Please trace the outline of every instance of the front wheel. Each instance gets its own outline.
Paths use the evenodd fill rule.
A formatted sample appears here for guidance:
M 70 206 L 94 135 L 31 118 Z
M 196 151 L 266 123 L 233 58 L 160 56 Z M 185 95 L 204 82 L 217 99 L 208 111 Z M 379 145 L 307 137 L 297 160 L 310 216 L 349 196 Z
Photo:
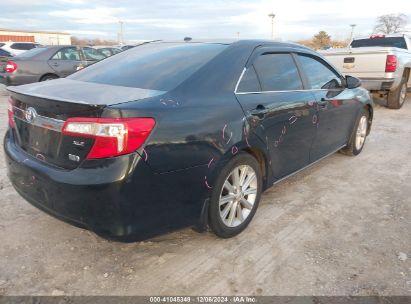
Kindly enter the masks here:
M 258 206 L 260 200 L 262 189 L 262 179 L 260 165 L 254 157 L 246 153 L 240 153 L 230 161 L 222 170 L 217 179 L 216 184 L 212 191 L 210 202 L 209 217 L 209 223 L 210 227 L 217 236 L 224 238 L 232 237 L 238 234 L 247 227 L 254 215 Z
M 362 113 L 353 130 L 353 132 L 348 143 L 346 147 L 340 151 L 344 154 L 354 156 L 360 154 L 364 146 L 366 138 L 368 134 L 369 122 L 369 115 L 368 110 L 362 109 Z

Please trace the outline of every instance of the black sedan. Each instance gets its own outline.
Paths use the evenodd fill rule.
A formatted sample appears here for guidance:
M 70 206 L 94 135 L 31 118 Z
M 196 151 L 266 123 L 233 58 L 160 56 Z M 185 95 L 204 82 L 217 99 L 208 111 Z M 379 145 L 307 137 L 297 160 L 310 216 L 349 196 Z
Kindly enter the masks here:
M 141 239 L 182 227 L 194 226 L 201 230 L 208 226 L 220 237 L 236 236 L 249 224 L 257 209 L 262 192 L 277 182 L 337 151 L 356 156 L 361 152 L 372 123 L 373 107 L 368 92 L 360 87 L 360 81 L 352 77 L 344 77 L 314 51 L 298 45 L 265 41 L 238 41 L 232 43 L 162 42 L 147 44 L 106 59 L 68 77 L 39 84 L 10 87 L 9 128 L 4 142 L 9 176 L 15 188 L 27 201 L 48 213 L 76 225 L 90 229 L 103 236 L 125 241 Z
M 0 83 L 7 85 L 19 85 L 42 81 L 50 80 L 68 76 L 76 71 L 107 57 L 100 51 L 90 47 L 68 46 L 50 46 L 48 47 L 40 47 L 32 49 L 17 56 L 7 62 L 6 68 L 2 71 L 0 69 Z

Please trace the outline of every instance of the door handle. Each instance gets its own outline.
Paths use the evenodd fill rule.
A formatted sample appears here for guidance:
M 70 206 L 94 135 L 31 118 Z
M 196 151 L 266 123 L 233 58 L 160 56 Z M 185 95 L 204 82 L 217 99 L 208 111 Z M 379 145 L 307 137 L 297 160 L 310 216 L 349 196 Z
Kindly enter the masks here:
M 319 109 L 323 110 L 327 109 L 328 105 L 328 100 L 324 99 L 326 98 L 321 98 L 320 102 L 317 103 L 319 108 Z
M 250 111 L 250 114 L 254 116 L 256 116 L 261 119 L 265 117 L 264 116 L 270 111 L 263 105 L 258 105 L 256 108 L 256 109 Z
M 58 65 L 59 67 L 59 63 L 55 62 L 53 62 L 52 65 L 57 67 Z

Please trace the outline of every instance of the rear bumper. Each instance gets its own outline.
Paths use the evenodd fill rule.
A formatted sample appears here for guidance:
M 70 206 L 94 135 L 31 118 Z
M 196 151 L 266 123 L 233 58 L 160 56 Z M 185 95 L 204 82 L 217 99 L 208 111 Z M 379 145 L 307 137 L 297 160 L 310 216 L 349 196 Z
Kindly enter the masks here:
M 362 87 L 370 91 L 389 91 L 393 86 L 395 82 L 395 79 L 389 78 L 360 78 L 362 83 Z
M 200 218 L 202 203 L 207 196 L 201 176 L 202 168 L 195 168 L 162 174 L 154 174 L 147 164 L 136 153 L 111 159 L 84 162 L 78 169 L 69 171 L 58 169 L 42 163 L 31 157 L 15 145 L 9 132 L 5 136 L 4 145 L 8 176 L 17 192 L 25 199 L 33 205 L 53 216 L 76 226 L 89 229 L 104 237 L 122 241 L 130 241 L 141 240 L 179 228 L 196 225 Z
M 4 73 L 0 73 L 0 83 L 5 85 L 8 86 L 13 86 L 27 84 L 39 81 L 37 76 L 29 75 L 24 75 L 11 73 L 7 73 L 3 72 Z

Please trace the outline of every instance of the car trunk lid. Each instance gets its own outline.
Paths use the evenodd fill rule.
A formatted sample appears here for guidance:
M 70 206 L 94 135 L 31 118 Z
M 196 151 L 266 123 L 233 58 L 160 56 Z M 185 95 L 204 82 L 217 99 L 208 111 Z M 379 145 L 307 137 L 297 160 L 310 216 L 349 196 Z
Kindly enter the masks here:
M 163 93 L 156 91 L 80 82 L 66 79 L 61 79 L 42 83 L 7 88 L 10 92 L 10 102 L 12 106 L 14 121 L 13 133 L 16 144 L 28 154 L 42 162 L 61 168 L 70 170 L 78 167 L 81 162 L 86 159 L 94 143 L 94 139 L 75 136 L 63 135 L 62 131 L 65 121 L 70 118 L 77 117 L 100 118 L 106 106 L 137 100 Z

